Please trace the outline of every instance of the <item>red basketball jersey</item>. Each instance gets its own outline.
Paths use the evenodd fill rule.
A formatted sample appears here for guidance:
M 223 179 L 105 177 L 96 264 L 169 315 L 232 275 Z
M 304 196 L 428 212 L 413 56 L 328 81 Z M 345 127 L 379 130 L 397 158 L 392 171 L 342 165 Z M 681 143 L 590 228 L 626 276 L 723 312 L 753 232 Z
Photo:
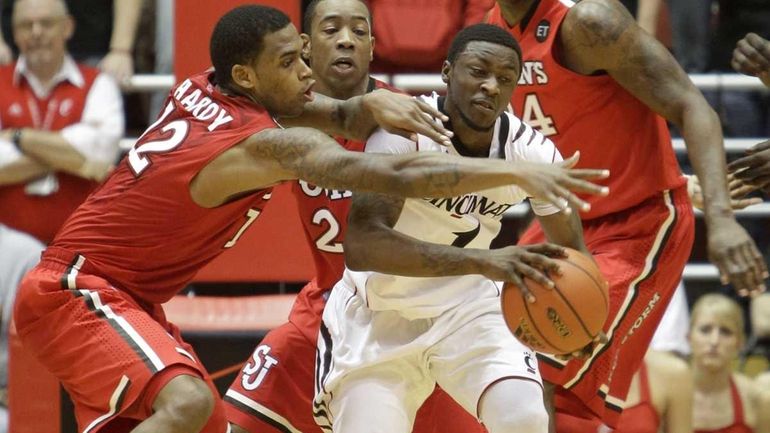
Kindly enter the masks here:
M 185 80 L 171 91 L 162 114 L 148 129 L 103 185 L 88 198 L 66 223 L 52 243 L 52 249 L 64 249 L 84 255 L 88 272 L 102 276 L 115 286 L 146 302 L 162 303 L 168 300 L 188 283 L 199 269 L 227 248 L 232 247 L 243 232 L 255 219 L 270 194 L 270 189 L 259 190 L 215 208 L 203 208 L 193 203 L 188 186 L 199 171 L 220 154 L 254 133 L 277 126 L 265 109 L 242 97 L 228 97 L 219 92 L 211 82 L 212 73 L 202 73 Z
M 488 22 L 505 28 L 519 41 L 523 54 L 523 67 L 518 86 L 511 101 L 515 114 L 553 140 L 565 159 L 579 149 L 582 153 L 577 167 L 611 169 L 611 175 L 604 183 L 610 187 L 610 195 L 606 197 L 593 195 L 584 197 L 592 206 L 591 211 L 580 215 L 585 220 L 627 209 L 664 190 L 672 189 L 684 184 L 671 144 L 671 140 L 665 120 L 622 87 L 608 74 L 585 76 L 571 71 L 560 64 L 557 53 L 560 24 L 574 3 L 569 0 L 540 0 L 530 19 L 512 27 L 507 26 L 497 2 L 489 14 Z
M 301 329 L 308 329 L 314 340 L 326 300 L 324 295 L 340 280 L 345 267 L 343 249 L 343 241 L 347 226 L 347 219 L 350 208 L 352 195 L 351 191 L 328 190 L 300 180 L 293 184 L 292 191 L 296 199 L 305 236 L 311 249 L 315 267 L 315 285 L 311 284 L 305 286 L 296 301 L 290 315 L 290 322 L 302 325 Z M 363 142 L 338 138 L 338 143 L 348 150 L 362 152 L 365 146 Z M 370 78 L 368 92 L 382 88 L 398 92 L 398 90 L 381 81 Z

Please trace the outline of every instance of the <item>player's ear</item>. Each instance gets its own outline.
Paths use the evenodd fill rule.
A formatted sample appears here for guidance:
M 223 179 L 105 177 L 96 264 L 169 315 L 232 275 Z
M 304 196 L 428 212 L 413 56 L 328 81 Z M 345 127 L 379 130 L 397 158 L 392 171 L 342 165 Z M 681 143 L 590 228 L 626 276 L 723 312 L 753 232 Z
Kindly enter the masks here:
M 373 61 L 373 56 L 375 45 L 375 38 L 374 36 L 370 36 L 370 62 Z
M 311 43 L 310 36 L 303 32 L 300 36 L 302 43 L 301 56 L 304 61 L 309 62 L 311 53 Z
M 449 82 L 450 77 L 451 63 L 447 60 L 445 60 L 442 66 L 441 75 L 442 80 L 443 82 L 448 84 Z
M 245 65 L 235 64 L 231 70 L 231 77 L 233 82 L 239 86 L 246 89 L 252 89 L 256 86 L 258 78 L 257 79 L 256 72 L 250 67 Z

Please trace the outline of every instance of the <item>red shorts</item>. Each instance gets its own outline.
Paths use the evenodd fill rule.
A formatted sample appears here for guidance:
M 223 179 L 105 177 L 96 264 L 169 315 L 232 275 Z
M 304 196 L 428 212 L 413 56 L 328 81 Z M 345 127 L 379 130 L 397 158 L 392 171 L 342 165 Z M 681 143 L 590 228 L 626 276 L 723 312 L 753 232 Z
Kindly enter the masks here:
M 277 432 L 290 433 L 323 433 L 313 418 L 314 377 L 316 352 L 316 341 L 305 336 L 318 334 L 319 320 L 311 321 L 315 329 L 311 330 L 295 320 L 270 331 L 258 346 L 226 393 L 224 398 L 228 420 L 252 433 L 272 433 Z M 445 393 L 437 388 L 419 410 L 413 431 L 417 433 L 485 433 L 483 426 Z M 310 282 L 303 290 L 316 290 L 314 282 Z M 293 317 L 308 317 L 298 315 Z
M 549 356 L 538 354 L 543 380 L 562 386 L 557 389 L 556 410 L 586 418 L 588 410 L 610 427 L 615 427 L 633 375 L 640 365 L 656 328 L 679 282 L 692 247 L 694 236 L 694 220 L 692 208 L 684 186 L 655 196 L 630 209 L 583 222 L 585 242 L 610 284 L 610 310 L 604 329 L 609 339 L 608 343 L 597 348 L 589 360 L 572 360 L 566 363 Z M 531 244 L 546 240 L 540 227 L 536 222 L 522 237 L 520 244 Z
M 180 375 L 198 376 L 206 381 L 219 402 L 202 433 L 224 433 L 227 428 L 223 405 L 210 378 L 191 347 L 182 340 L 178 328 L 167 322 L 160 305 L 141 305 L 127 293 L 113 288 L 106 280 L 88 273 L 88 262 L 73 266 L 81 256 L 55 257 L 46 252 L 41 263 L 26 276 L 20 286 L 15 307 L 14 318 L 19 337 L 25 349 L 35 356 L 60 382 L 73 400 L 78 427 L 81 432 L 126 433 L 152 414 L 152 404 L 159 391 L 172 379 Z

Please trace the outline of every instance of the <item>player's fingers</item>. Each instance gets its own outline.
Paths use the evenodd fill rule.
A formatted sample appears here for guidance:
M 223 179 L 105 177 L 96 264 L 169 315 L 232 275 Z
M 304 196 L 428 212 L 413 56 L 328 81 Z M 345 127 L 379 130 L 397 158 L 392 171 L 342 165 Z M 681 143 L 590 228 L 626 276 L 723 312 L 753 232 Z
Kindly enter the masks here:
M 449 118 L 438 109 L 425 102 L 418 99 L 415 99 L 419 108 L 425 113 L 429 115 L 433 119 L 437 118 L 445 122 L 449 121 Z
M 761 158 L 755 154 L 750 154 L 734 160 L 727 164 L 728 171 L 736 177 L 739 178 L 742 170 L 753 166 L 761 162 Z M 752 149 L 747 149 L 748 154 Z
M 740 210 L 750 206 L 762 203 L 764 201 L 760 198 L 756 197 L 757 198 L 737 199 L 731 199 L 731 208 L 734 210 Z
M 572 177 L 567 177 L 561 180 L 560 184 L 570 190 L 576 192 L 592 194 L 605 196 L 609 194 L 609 187 L 597 184 L 584 180 L 573 177 L 571 172 L 567 174 Z
M 523 262 L 539 271 L 541 271 L 547 275 L 552 274 L 556 274 L 561 275 L 561 269 L 558 262 L 554 260 L 547 255 L 532 251 L 531 249 L 527 249 L 525 253 L 520 257 Z M 567 251 L 561 251 L 562 255 Z
M 608 178 L 610 174 L 610 170 L 606 169 L 577 169 L 573 168 L 566 171 L 571 177 L 583 179 L 601 179 Z
M 554 282 L 548 278 L 546 274 L 540 271 L 541 267 L 536 268 L 527 263 L 523 262 L 516 263 L 516 269 L 519 274 L 536 282 L 546 287 L 551 288 L 555 287 Z
M 762 70 L 770 68 L 770 57 L 766 57 L 769 53 L 764 53 L 765 43 L 760 40 L 757 40 L 758 36 L 755 38 L 751 38 L 747 37 L 739 41 L 737 45 L 741 51 L 753 64 L 758 66 L 758 68 Z
M 747 279 L 749 285 L 747 288 L 750 294 L 756 292 L 765 290 L 764 280 L 766 271 L 764 264 L 757 261 L 756 256 L 758 252 L 754 246 L 749 244 L 744 244 L 739 251 L 740 257 L 746 267 Z
M 568 214 L 572 212 L 567 201 L 560 197 L 550 190 L 546 190 L 539 198 L 543 199 L 552 205 L 558 208 L 559 210 Z
M 754 154 L 765 150 L 770 149 L 770 140 L 768 140 L 757 144 L 746 150 L 747 155 L 748 154 Z
M 731 283 L 739 295 L 743 297 L 748 296 L 752 284 L 750 281 L 750 276 L 746 265 L 740 257 L 740 253 L 736 250 L 731 250 L 725 258 L 725 266 L 727 270 L 729 282 Z
M 553 258 L 564 258 L 568 257 L 567 252 L 565 248 L 559 245 L 551 243 L 540 243 L 542 244 L 531 245 L 524 247 L 528 252 L 540 254 Z
M 530 304 L 536 302 L 536 299 L 529 288 L 524 282 L 520 276 L 516 273 L 511 273 L 509 279 L 509 283 L 513 284 L 519 289 L 521 293 L 523 298 Z
M 598 344 L 605 345 L 609 340 L 605 332 L 604 331 L 600 331 L 594 339 L 593 341 Z
M 562 187 L 558 185 L 554 185 L 555 194 L 556 194 L 566 201 L 570 205 L 563 211 L 567 212 L 571 208 L 575 208 L 580 210 L 584 212 L 590 211 L 591 207 L 589 203 L 582 199 L 572 192 L 567 189 Z
M 575 166 L 579 160 L 580 156 L 580 152 L 576 151 L 575 153 L 568 158 L 559 163 L 560 166 L 564 168 L 571 168 Z

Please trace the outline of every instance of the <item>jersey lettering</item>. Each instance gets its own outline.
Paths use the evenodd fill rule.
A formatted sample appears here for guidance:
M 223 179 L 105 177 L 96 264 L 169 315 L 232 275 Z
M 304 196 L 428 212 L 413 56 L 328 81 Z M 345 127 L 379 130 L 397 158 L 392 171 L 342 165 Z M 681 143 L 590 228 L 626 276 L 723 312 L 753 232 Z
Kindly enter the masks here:
M 179 146 L 187 136 L 190 128 L 188 120 L 177 120 L 169 123 L 162 128 L 161 132 L 166 132 L 173 131 L 169 138 L 159 140 L 143 142 L 138 142 L 128 153 L 128 163 L 135 176 L 140 176 L 151 164 L 151 160 L 144 154 L 151 153 L 165 153 L 173 150 Z
M 244 223 L 236 233 L 224 246 L 224 248 L 231 248 L 236 244 L 238 240 L 248 228 L 256 219 L 260 215 L 261 211 L 258 209 L 249 209 L 246 214 L 246 220 Z
M 252 355 L 252 359 L 247 362 L 243 369 L 242 382 L 242 386 L 245 390 L 252 391 L 258 388 L 271 368 L 278 364 L 278 360 L 268 354 L 272 348 L 267 345 L 259 345 Z
M 526 95 L 524 102 L 522 117 L 522 120 L 541 132 L 544 136 L 548 137 L 557 134 L 557 130 L 552 117 L 545 114 L 543 110 L 536 94 L 531 93 Z
M 319 250 L 331 253 L 343 253 L 343 243 L 334 241 L 340 233 L 340 225 L 332 212 L 324 207 L 315 212 L 312 219 L 312 223 L 318 226 L 322 226 L 326 224 L 328 228 L 316 241 L 316 245 Z

